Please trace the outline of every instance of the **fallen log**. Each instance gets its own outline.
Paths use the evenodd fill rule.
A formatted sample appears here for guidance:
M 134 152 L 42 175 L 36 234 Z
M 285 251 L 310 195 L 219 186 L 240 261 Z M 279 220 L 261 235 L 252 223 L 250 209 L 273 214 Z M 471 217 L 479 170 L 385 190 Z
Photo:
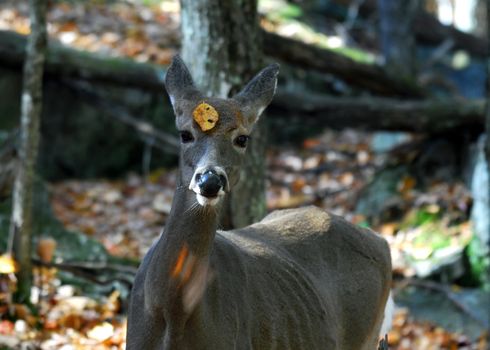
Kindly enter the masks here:
M 359 63 L 332 51 L 320 48 L 274 34 L 262 31 L 264 40 L 264 50 L 266 54 L 287 63 L 308 69 L 313 69 L 323 73 L 329 73 L 355 86 L 386 96 L 419 97 L 425 94 L 413 83 L 394 79 L 388 76 L 380 66 Z M 96 54 L 72 49 L 53 42 L 49 44 L 45 68 L 47 76 L 59 78 L 73 78 L 91 81 L 99 81 L 157 91 L 163 91 L 163 79 L 166 67 L 134 62 L 129 59 L 109 57 L 103 57 Z M 9 31 L 0 31 L 0 64 L 21 69 L 24 56 L 26 37 L 20 34 Z
M 378 94 L 386 96 L 411 97 L 421 97 L 425 95 L 425 92 L 413 82 L 404 80 L 397 80 L 390 76 L 379 66 L 359 63 L 342 55 L 337 54 L 332 51 L 306 44 L 302 42 L 277 35 L 266 31 L 262 31 L 263 39 L 263 46 L 266 54 L 287 63 L 307 69 L 314 69 L 324 73 L 332 74 L 340 78 L 350 84 L 367 89 Z
M 483 127 L 484 101 L 452 100 L 435 101 L 431 100 L 419 101 L 412 100 L 408 101 L 385 98 L 340 98 L 302 92 L 291 93 L 279 88 L 278 94 L 273 100 L 269 115 L 282 115 L 287 118 L 295 114 L 316 125 L 339 128 L 346 127 L 386 130 L 402 130 L 432 133 L 460 127 Z M 71 78 L 94 81 L 101 81 L 155 91 L 162 92 L 164 68 L 117 58 L 102 58 L 96 55 L 67 48 L 53 43 L 49 48 L 46 66 L 47 75 L 62 80 Z M 404 96 L 417 95 L 419 92 L 415 86 L 413 91 L 407 90 L 407 86 L 389 79 L 380 67 L 361 64 L 326 50 L 318 48 L 293 40 L 266 33 L 264 46 L 269 54 L 276 48 L 275 57 L 283 57 L 286 62 L 346 77 L 358 84 L 375 91 L 386 92 L 393 90 Z M 21 67 L 23 59 L 24 36 L 12 32 L 0 31 L 0 63 Z M 172 154 L 175 149 L 175 141 L 165 135 L 159 140 Z M 148 129 L 142 124 L 135 124 L 131 118 L 122 120 L 123 122 L 137 128 L 143 135 Z M 101 109 L 108 110 L 108 106 L 97 103 Z M 155 132 L 145 133 L 155 138 Z
M 466 100 L 462 99 L 440 100 L 404 100 L 374 97 L 353 98 L 349 97 L 336 97 L 307 93 L 291 93 L 278 89 L 268 114 L 279 115 L 284 118 L 300 115 L 302 123 L 310 123 L 338 129 L 348 127 L 369 130 L 381 130 L 404 131 L 427 133 L 440 133 L 460 128 L 474 129 L 483 131 L 483 127 L 485 120 L 485 100 Z
M 109 82 L 126 86 L 162 91 L 165 68 L 161 66 L 139 63 L 129 59 L 109 57 L 103 57 L 93 53 L 72 49 L 62 45 L 51 42 L 49 42 L 45 66 L 45 72 L 47 76 L 55 76 L 58 78 L 74 78 L 93 81 Z M 0 65 L 4 65 L 16 68 L 21 69 L 24 61 L 26 41 L 26 36 L 10 31 L 6 31 L 0 30 Z

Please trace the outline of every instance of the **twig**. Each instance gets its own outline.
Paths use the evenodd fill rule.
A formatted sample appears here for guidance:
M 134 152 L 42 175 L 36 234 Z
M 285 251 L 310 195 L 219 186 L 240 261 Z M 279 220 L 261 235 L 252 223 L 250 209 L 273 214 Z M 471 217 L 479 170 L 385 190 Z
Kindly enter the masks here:
M 346 32 L 352 29 L 357 19 L 359 14 L 359 10 L 361 6 L 365 1 L 366 0 L 354 0 L 349 4 L 346 18 L 343 24 L 345 28 Z
M 425 61 L 420 69 L 421 71 L 426 70 L 433 68 L 434 65 L 442 61 L 446 55 L 448 55 L 454 47 L 455 43 L 453 39 L 451 38 L 447 38 L 440 44 L 439 44 L 427 60 L 425 60 Z
M 63 81 L 63 83 L 74 91 L 88 104 L 93 105 L 104 112 L 108 116 L 134 128 L 136 130 L 142 135 L 149 138 L 154 146 L 165 152 L 173 154 L 178 154 L 180 143 L 176 136 L 160 130 L 148 122 L 140 120 L 131 115 L 125 108 L 121 107 L 119 103 L 111 101 L 95 92 L 90 89 L 88 84 L 80 82 Z M 150 143 L 146 138 L 144 143 Z
M 119 281 L 125 284 L 129 287 L 131 287 L 133 282 L 134 277 L 137 271 L 137 269 L 133 267 L 123 265 L 94 262 L 89 263 L 79 262 L 53 263 L 54 262 L 46 263 L 36 258 L 32 258 L 32 262 L 36 265 L 43 267 L 53 267 L 61 270 L 66 271 L 100 285 L 105 285 L 113 283 L 115 281 Z M 95 277 L 102 272 L 108 272 L 117 273 L 112 277 L 103 279 Z
M 32 260 L 36 265 L 48 267 L 52 267 L 62 269 L 82 269 L 95 271 L 99 272 L 104 271 L 112 271 L 131 274 L 135 275 L 137 271 L 137 268 L 130 266 L 119 264 L 114 264 L 102 262 L 70 262 L 56 263 L 52 262 L 48 263 L 43 262 L 39 259 L 33 258 Z

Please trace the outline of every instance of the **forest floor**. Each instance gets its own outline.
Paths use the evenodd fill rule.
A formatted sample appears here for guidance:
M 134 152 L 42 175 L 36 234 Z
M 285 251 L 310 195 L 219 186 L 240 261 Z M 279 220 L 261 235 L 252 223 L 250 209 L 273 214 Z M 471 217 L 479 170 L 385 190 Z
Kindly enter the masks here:
M 396 184 L 396 197 L 378 217 L 366 217 L 355 210 L 365 187 L 377 172 L 399 162 L 408 162 L 417 155 L 404 151 L 402 158 L 394 152 L 376 153 L 372 147 L 372 134 L 346 130 L 342 132 L 326 132 L 317 138 L 305 140 L 302 145 L 270 148 L 268 155 L 268 181 L 267 200 L 268 210 L 314 204 L 340 215 L 357 224 L 369 226 L 381 233 L 388 241 L 392 251 L 394 272 L 401 282 L 416 275 L 411 261 L 429 258 L 443 243 L 445 248 L 461 247 L 468 243 L 472 236 L 469 215 L 471 196 L 464 183 L 433 181 L 422 189 L 416 178 L 408 175 L 399 177 Z M 51 202 L 55 215 L 68 229 L 81 232 L 100 241 L 111 254 L 122 257 L 140 259 L 159 235 L 169 213 L 177 169 L 160 169 L 144 176 L 131 174 L 120 180 L 61 181 L 50 185 Z M 179 10 L 176 1 L 163 1 L 157 6 L 142 6 L 127 2 L 104 6 L 91 2 L 57 2 L 51 5 L 49 13 L 49 32 L 52 38 L 72 47 L 108 55 L 131 57 L 138 61 L 167 65 L 179 46 L 178 16 Z M 56 269 L 36 269 L 39 313 L 35 316 L 24 305 L 15 305 L 17 320 L 4 318 L 0 322 L 0 345 L 2 340 L 30 342 L 44 349 L 124 349 L 125 319 L 121 303 L 122 298 L 117 290 L 101 298 L 84 295 L 70 284 L 62 284 Z M 416 322 L 407 308 L 397 308 L 393 328 L 388 337 L 390 348 L 396 350 L 467 349 L 488 349 L 483 335 L 479 340 L 471 340 L 463 334 L 453 333 L 428 322 Z M 28 34 L 27 1 L 5 1 L 0 6 L 0 28 Z M 444 232 L 437 243 L 427 239 L 427 232 Z M 269 21 L 265 26 L 281 28 L 280 24 Z M 404 288 L 401 283 L 394 286 L 396 291 Z M 408 141 L 416 141 L 417 137 L 409 136 Z

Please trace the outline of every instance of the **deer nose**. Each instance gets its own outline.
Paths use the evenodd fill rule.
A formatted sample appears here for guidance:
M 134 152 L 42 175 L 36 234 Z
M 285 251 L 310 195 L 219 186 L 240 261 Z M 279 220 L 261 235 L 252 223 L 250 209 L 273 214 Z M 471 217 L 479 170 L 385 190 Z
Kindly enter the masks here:
M 208 170 L 203 173 L 196 175 L 197 184 L 200 190 L 202 196 L 209 197 L 216 197 L 221 189 L 225 187 L 226 183 L 226 179 L 223 175 L 219 175 L 216 171 L 212 170 Z

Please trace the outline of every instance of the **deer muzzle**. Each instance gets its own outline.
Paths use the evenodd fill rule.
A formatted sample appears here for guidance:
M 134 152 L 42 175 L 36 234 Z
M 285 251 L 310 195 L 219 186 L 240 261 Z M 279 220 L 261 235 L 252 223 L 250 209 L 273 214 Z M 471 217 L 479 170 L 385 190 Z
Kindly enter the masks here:
M 218 167 L 203 169 L 197 169 L 189 188 L 196 193 L 197 200 L 202 206 L 211 205 L 215 205 L 219 201 L 219 197 L 224 195 L 226 190 L 228 189 L 228 182 L 226 172 L 222 169 Z
M 226 183 L 226 179 L 223 175 L 219 175 L 215 170 L 209 170 L 204 173 L 200 175 L 196 175 L 197 179 L 197 184 L 200 190 L 200 194 L 208 198 L 216 197 L 221 189 L 225 187 Z

